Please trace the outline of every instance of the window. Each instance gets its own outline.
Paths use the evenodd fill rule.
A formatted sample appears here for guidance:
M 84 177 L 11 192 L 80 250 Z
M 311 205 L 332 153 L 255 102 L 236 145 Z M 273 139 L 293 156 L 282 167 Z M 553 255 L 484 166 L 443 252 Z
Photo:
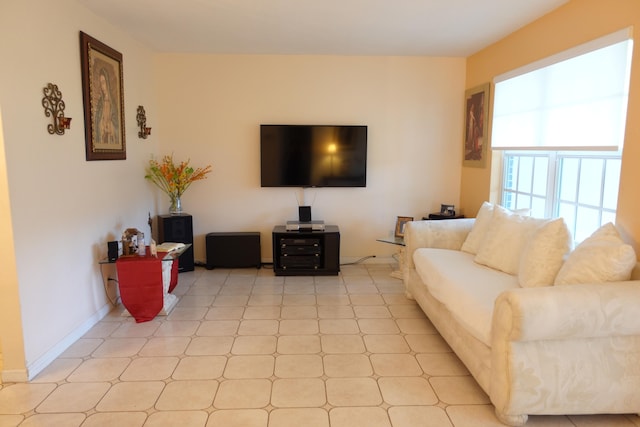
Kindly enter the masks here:
M 626 29 L 495 78 L 492 142 L 492 150 L 503 150 L 502 162 L 501 204 L 510 209 L 529 209 L 532 215 L 538 217 L 563 217 L 577 242 L 582 241 L 602 224 L 615 221 L 622 147 L 624 137 L 632 45 L 630 30 Z
M 506 151 L 503 157 L 503 180 L 501 204 L 510 209 L 529 209 L 533 217 L 563 217 L 576 242 L 582 241 L 596 229 L 608 222 L 615 222 L 621 159 L 620 153 L 596 152 L 560 152 L 554 151 L 542 152 Z

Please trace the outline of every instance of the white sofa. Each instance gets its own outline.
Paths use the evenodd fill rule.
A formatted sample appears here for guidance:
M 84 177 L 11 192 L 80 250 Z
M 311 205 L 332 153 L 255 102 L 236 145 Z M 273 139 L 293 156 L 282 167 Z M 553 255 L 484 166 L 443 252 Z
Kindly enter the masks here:
M 485 203 L 475 219 L 408 222 L 405 229 L 405 246 L 401 265 L 407 296 L 416 300 L 430 320 L 490 398 L 497 416 L 503 423 L 516 426 L 526 423 L 529 414 L 640 413 L 640 270 L 632 247 L 623 243 L 612 224 L 608 224 L 570 252 L 569 235 L 562 220 L 551 221 L 528 219 Z M 498 213 L 508 220 L 496 221 Z

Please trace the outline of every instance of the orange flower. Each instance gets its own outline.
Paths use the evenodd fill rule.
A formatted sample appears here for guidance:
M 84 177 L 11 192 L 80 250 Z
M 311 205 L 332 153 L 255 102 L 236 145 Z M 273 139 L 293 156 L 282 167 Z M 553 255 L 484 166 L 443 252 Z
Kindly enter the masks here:
M 160 163 L 154 159 L 150 159 L 145 178 L 151 181 L 172 199 L 181 197 L 182 195 L 193 182 L 207 178 L 207 174 L 211 172 L 211 165 L 201 168 L 194 168 L 189 165 L 190 160 L 180 162 L 177 167 L 173 160 L 173 155 L 165 155 Z

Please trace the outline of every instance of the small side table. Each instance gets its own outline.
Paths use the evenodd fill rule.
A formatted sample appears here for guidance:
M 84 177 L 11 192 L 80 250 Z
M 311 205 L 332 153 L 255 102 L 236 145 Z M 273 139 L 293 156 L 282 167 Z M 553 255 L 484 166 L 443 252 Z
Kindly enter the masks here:
M 387 237 L 383 238 L 376 239 L 376 241 L 384 243 L 391 244 L 399 246 L 398 261 L 399 269 L 392 271 L 391 276 L 398 279 L 402 280 L 403 279 L 404 249 L 405 245 L 403 237 Z
M 115 264 L 118 277 L 117 281 L 122 303 L 128 314 L 132 315 L 138 323 L 150 320 L 157 315 L 167 315 L 177 304 L 178 298 L 170 293 L 177 286 L 178 272 L 178 257 L 193 245 L 187 244 L 182 248 L 169 252 L 158 252 L 158 257 L 151 256 L 148 247 L 145 256 L 132 255 L 120 257 L 114 261 L 106 259 L 98 261 L 100 265 L 107 264 Z M 114 306 L 117 300 L 111 301 Z

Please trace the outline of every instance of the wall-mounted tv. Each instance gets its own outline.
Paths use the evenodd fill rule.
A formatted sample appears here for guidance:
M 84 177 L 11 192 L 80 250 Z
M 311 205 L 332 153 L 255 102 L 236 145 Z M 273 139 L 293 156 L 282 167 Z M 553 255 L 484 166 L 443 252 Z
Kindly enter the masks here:
M 261 172 L 261 187 L 366 187 L 367 151 L 367 126 L 361 125 L 277 125 L 263 124 L 260 128 Z

